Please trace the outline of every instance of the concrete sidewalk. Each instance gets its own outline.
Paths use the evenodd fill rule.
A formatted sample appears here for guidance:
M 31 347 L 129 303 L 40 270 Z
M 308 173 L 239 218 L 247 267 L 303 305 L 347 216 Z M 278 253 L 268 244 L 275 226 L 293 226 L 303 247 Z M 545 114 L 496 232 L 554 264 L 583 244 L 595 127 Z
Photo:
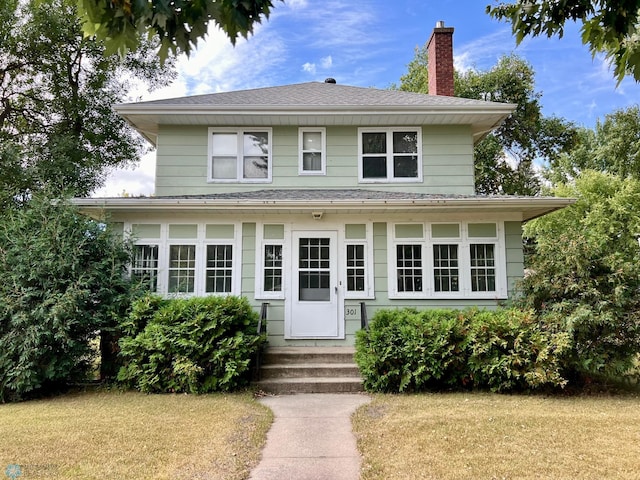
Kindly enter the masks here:
M 298 394 L 268 397 L 264 397 L 259 401 L 274 412 L 274 422 L 267 436 L 267 440 L 260 463 L 251 473 L 250 480 L 358 480 L 361 460 L 352 431 L 350 418 L 352 413 L 360 406 L 369 402 L 371 397 L 363 394 Z

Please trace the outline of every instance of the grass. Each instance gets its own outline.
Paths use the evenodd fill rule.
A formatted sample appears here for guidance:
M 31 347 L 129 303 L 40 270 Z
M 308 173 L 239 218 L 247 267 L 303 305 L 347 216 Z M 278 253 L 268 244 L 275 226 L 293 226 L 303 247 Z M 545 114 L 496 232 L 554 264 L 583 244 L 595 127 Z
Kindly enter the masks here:
M 218 395 L 147 395 L 130 392 L 85 392 L 50 399 L 14 404 L 0 405 L 0 476 L 4 475 L 6 465 L 18 464 L 22 472 L 21 478 L 110 479 L 248 479 L 250 470 L 258 461 L 272 418 L 271 412 L 253 400 L 250 394 Z
M 363 458 L 362 480 L 419 479 L 637 479 L 639 475 L 640 443 L 640 398 L 636 395 L 585 397 L 565 397 L 507 396 L 475 394 L 433 394 L 410 396 L 375 396 L 371 403 L 360 408 L 353 417 L 354 429 Z

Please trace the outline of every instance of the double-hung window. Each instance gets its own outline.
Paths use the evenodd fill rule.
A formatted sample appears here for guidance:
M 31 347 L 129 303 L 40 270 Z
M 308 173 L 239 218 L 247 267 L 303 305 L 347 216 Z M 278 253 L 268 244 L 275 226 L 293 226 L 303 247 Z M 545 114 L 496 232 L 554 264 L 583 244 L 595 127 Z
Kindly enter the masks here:
M 389 234 L 392 239 L 391 248 L 390 280 L 389 285 L 391 296 L 406 297 L 420 297 L 424 296 L 425 283 L 424 278 L 425 259 L 424 250 L 424 224 L 396 224 L 389 227 Z
M 272 166 L 271 155 L 272 132 L 270 128 L 249 128 L 245 129 L 209 128 L 209 181 L 214 182 L 270 182 Z
M 168 293 L 174 294 L 181 293 L 195 293 L 196 263 L 196 245 L 192 244 L 175 244 L 169 246 L 168 287 Z
M 232 293 L 233 268 L 233 244 L 214 244 L 206 246 L 206 269 L 205 293 Z
M 152 245 L 141 244 L 133 246 L 133 259 L 131 267 L 131 276 L 133 280 L 139 282 L 151 292 L 156 292 L 158 289 L 159 246 L 157 245 Z
M 299 128 L 299 175 L 324 175 L 326 172 L 326 151 L 325 128 Z
M 284 245 L 285 229 L 283 224 L 259 224 L 256 233 L 256 242 L 257 248 L 255 278 L 256 282 L 255 287 L 257 298 L 274 299 L 284 299 L 285 266 L 285 258 L 286 254 Z
M 417 182 L 422 181 L 422 148 L 421 129 L 417 127 L 395 127 L 393 128 L 359 128 L 358 133 L 359 155 L 359 182 Z

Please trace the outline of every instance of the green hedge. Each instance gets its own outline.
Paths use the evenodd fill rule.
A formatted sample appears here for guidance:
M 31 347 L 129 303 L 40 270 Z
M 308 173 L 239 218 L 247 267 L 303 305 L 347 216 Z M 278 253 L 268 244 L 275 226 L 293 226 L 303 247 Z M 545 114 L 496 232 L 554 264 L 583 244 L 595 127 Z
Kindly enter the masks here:
M 251 361 L 258 350 L 266 340 L 265 336 L 257 333 L 258 316 L 245 298 L 233 297 L 201 297 L 185 299 L 165 299 L 155 296 L 147 296 L 135 302 L 130 315 L 122 325 L 124 335 L 120 341 L 120 357 L 123 365 L 118 374 L 118 381 L 127 387 L 150 393 L 182 392 L 191 393 L 203 393 L 234 390 L 247 384 L 250 379 Z
M 356 338 L 356 359 L 364 379 L 365 388 L 369 391 L 398 392 L 469 388 L 488 389 L 498 392 L 539 388 L 549 386 L 564 386 L 566 382 L 562 375 L 563 361 L 570 349 L 569 336 L 565 333 L 548 332 L 537 323 L 530 312 L 513 309 L 491 311 L 471 310 L 425 310 L 379 310 L 372 319 L 369 329 L 358 331 Z

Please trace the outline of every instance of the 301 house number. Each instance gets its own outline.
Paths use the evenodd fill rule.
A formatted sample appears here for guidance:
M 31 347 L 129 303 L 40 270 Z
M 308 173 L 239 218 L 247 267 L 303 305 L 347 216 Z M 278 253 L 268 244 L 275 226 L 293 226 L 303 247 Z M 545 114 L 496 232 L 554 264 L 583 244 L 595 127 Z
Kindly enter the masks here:
M 346 306 L 345 309 L 345 317 L 350 317 L 357 316 L 359 312 L 358 309 L 359 311 L 358 307 L 352 307 Z

